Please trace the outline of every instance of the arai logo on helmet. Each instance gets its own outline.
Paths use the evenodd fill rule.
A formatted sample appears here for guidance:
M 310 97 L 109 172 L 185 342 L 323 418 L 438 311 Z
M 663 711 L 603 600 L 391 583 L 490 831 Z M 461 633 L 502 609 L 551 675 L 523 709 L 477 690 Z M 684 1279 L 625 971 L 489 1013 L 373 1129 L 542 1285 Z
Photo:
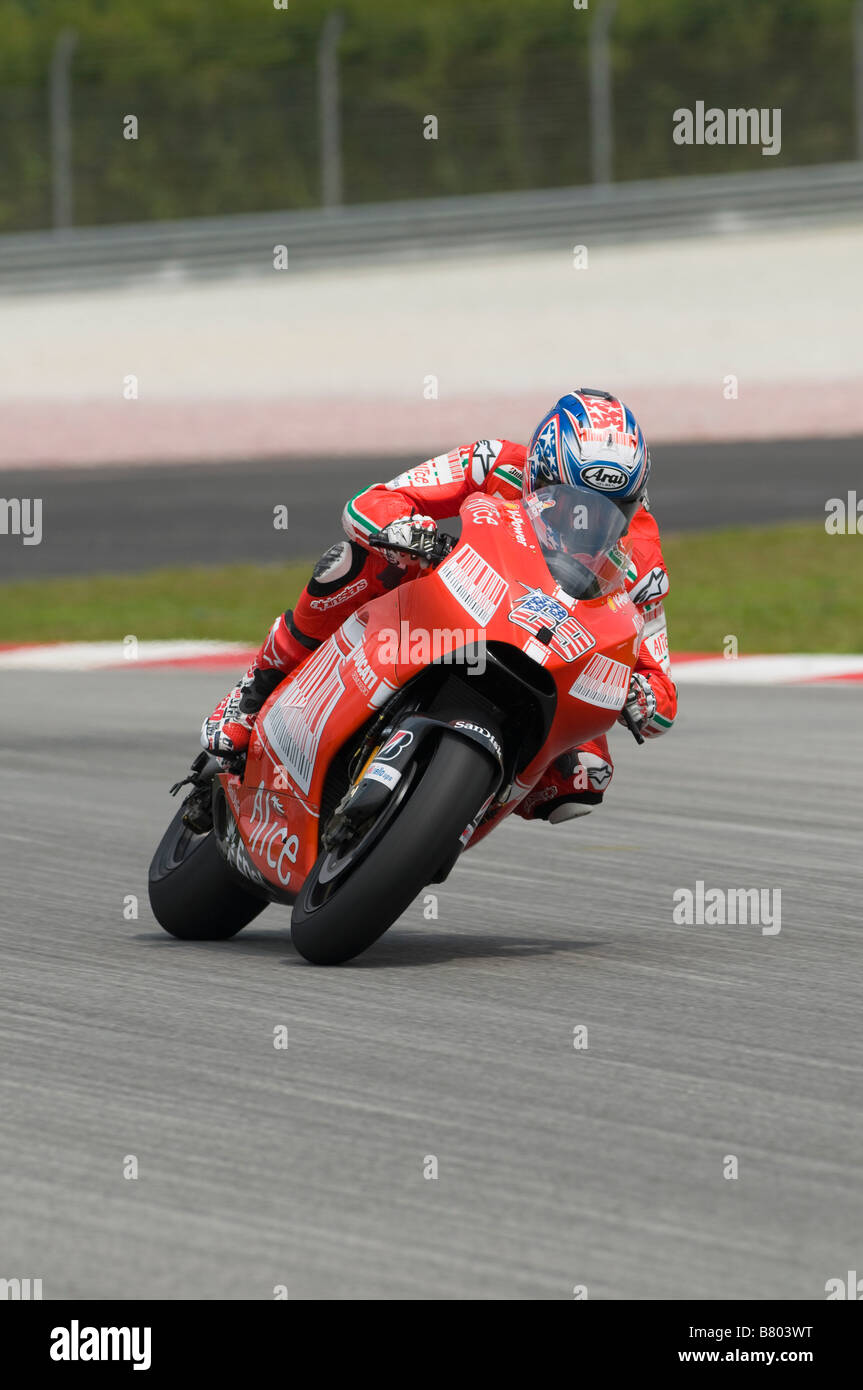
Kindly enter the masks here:
M 598 463 L 580 469 L 580 477 L 588 485 L 596 489 L 611 491 L 617 491 L 624 487 L 629 480 L 629 476 L 622 468 L 606 463 Z

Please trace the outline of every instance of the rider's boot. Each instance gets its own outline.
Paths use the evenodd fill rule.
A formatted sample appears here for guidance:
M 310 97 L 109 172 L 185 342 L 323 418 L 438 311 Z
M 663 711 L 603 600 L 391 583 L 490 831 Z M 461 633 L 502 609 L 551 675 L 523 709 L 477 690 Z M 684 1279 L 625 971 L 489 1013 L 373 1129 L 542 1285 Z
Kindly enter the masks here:
M 551 763 L 532 790 L 516 808 L 516 812 L 524 818 L 545 820 L 552 824 L 558 824 L 587 814 L 600 804 L 613 774 L 613 767 L 606 737 L 604 736 L 560 756 Z
M 201 746 L 217 756 L 235 757 L 247 750 L 257 715 L 270 694 L 319 644 L 309 639 L 302 639 L 292 628 L 292 615 L 289 610 L 275 621 L 266 639 L 238 684 L 221 700 L 212 713 L 204 720 L 201 736 Z

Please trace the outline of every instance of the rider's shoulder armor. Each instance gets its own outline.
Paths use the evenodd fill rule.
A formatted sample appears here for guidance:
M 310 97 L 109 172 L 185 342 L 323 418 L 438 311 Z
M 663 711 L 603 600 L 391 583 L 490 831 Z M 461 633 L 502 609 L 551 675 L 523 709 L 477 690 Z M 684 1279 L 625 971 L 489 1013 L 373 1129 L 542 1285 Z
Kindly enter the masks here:
M 652 514 L 642 506 L 635 513 L 627 530 L 632 543 L 632 570 L 627 578 L 627 588 L 633 601 L 640 605 L 656 603 L 669 592 L 669 580 L 662 552 L 659 529 Z
M 468 466 L 470 480 L 475 487 L 508 500 L 513 500 L 522 495 L 522 475 L 527 453 L 525 446 L 505 440 L 495 440 L 483 439 L 475 442 L 471 447 Z

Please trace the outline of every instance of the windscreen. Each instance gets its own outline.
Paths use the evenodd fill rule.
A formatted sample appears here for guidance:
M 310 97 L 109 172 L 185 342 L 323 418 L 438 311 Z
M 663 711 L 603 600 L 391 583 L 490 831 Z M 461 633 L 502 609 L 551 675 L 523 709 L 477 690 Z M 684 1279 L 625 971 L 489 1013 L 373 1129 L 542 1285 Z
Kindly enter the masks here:
M 600 597 L 622 587 L 630 552 L 629 542 L 621 539 L 628 523 L 621 511 L 609 498 L 595 491 L 564 484 L 554 484 L 536 490 L 522 501 L 521 505 L 536 535 L 547 565 L 553 577 L 565 592 L 574 599 Z

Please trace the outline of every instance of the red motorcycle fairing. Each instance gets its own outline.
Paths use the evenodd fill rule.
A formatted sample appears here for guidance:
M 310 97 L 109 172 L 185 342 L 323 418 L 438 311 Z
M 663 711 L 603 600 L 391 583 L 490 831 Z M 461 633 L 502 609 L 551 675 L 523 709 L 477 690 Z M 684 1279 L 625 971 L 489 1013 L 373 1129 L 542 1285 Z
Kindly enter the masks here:
M 470 838 L 475 844 L 526 796 L 553 758 L 608 731 L 622 709 L 641 640 L 642 616 L 622 588 L 603 598 L 573 601 L 553 579 L 523 506 L 483 495 L 469 498 L 461 508 L 462 532 L 458 543 L 444 562 L 359 609 L 274 692 L 258 715 L 243 775 L 220 774 L 229 814 L 225 840 L 228 860 L 250 883 L 282 901 L 292 902 L 319 855 L 319 825 L 325 781 L 334 757 L 402 687 L 430 665 L 460 656 L 462 667 L 491 643 L 514 647 L 545 668 L 557 691 L 556 709 L 544 744 L 514 781 L 505 804 Z

